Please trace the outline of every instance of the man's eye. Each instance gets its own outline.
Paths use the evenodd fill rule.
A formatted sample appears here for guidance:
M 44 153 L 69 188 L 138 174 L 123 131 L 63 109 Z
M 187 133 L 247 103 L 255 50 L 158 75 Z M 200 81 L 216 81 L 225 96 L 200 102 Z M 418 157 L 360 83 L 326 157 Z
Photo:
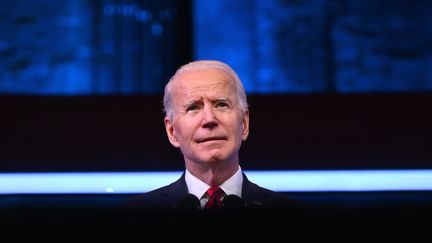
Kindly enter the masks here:
M 186 111 L 188 112 L 189 111 L 193 111 L 198 109 L 198 106 L 196 105 L 191 105 L 187 107 Z
M 216 104 L 216 107 L 219 108 L 229 107 L 227 103 L 223 102 L 220 102 Z

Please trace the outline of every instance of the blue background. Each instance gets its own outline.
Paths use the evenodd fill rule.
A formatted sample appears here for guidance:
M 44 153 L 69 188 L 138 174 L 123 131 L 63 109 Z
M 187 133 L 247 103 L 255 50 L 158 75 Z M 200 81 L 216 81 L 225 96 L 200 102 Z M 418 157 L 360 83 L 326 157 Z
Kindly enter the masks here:
M 0 94 L 63 95 L 160 94 L 164 85 L 177 67 L 193 59 L 218 59 L 227 62 L 237 70 L 249 94 L 291 93 L 428 92 L 432 91 L 432 31 L 431 2 L 424 0 L 415 1 L 335 0 L 287 0 L 191 1 L 68 0 L 62 1 L 26 0 L 3 0 L 0 14 Z

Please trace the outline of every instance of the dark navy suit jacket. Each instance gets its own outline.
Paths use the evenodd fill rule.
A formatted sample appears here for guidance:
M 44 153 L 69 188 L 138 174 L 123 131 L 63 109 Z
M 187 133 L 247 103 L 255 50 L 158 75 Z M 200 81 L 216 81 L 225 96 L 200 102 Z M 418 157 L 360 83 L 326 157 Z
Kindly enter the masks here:
M 181 177 L 176 181 L 168 185 L 140 195 L 132 197 L 123 203 L 121 207 L 127 210 L 141 209 L 151 212 L 174 212 L 179 202 L 188 195 L 188 191 L 185 179 L 185 174 L 183 173 Z M 293 199 L 282 193 L 272 191 L 262 187 L 248 180 L 245 174 L 243 172 L 242 196 L 241 198 L 247 208 L 259 209 L 278 210 L 285 209 L 289 210 L 294 209 L 299 209 L 303 207 L 301 203 Z
M 258 233 L 260 234 L 268 229 L 271 232 L 285 232 L 286 228 L 296 227 L 300 222 L 309 222 L 309 220 L 305 221 L 303 212 L 307 208 L 304 203 L 296 200 L 283 193 L 275 192 L 259 186 L 251 181 L 243 174 L 242 194 L 241 198 L 242 206 L 212 211 L 201 210 L 199 207 L 192 210 L 178 210 L 179 202 L 189 195 L 184 172 L 181 177 L 176 181 L 168 185 L 143 194 L 131 197 L 119 205 L 119 217 L 115 219 L 115 225 L 120 224 L 129 228 L 136 229 L 136 232 L 146 232 L 146 234 L 163 229 L 168 229 L 180 232 L 188 232 L 192 230 L 195 232 L 208 232 L 209 229 L 218 229 L 221 225 L 225 230 L 230 229 L 235 231 L 239 226 L 243 226 L 249 230 L 248 234 Z M 172 235 L 177 235 L 167 233 L 162 235 L 164 237 Z M 157 237 L 162 237 L 159 233 Z

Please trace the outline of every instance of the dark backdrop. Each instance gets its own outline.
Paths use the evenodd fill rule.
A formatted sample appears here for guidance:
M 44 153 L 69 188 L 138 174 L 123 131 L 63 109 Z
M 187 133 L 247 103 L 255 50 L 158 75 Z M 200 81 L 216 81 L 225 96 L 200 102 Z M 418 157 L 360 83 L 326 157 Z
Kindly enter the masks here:
M 384 169 L 407 168 L 432 168 L 432 152 L 430 140 L 432 136 L 430 109 L 432 98 L 430 94 L 360 94 L 356 95 L 328 94 L 288 95 L 253 95 L 249 97 L 250 111 L 250 136 L 242 146 L 240 158 L 243 168 L 252 170 L 285 169 Z M 144 96 L 102 96 L 68 97 L 0 96 L 1 109 L 0 166 L 1 171 L 107 171 L 178 170 L 183 169 L 183 160 L 180 152 L 169 143 L 164 130 L 161 96 L 142 95 Z

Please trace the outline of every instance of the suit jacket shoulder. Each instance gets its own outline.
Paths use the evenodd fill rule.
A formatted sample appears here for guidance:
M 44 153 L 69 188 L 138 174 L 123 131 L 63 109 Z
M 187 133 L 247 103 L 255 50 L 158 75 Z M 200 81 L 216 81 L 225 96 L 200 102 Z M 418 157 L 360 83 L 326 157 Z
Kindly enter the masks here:
M 244 173 L 243 175 L 242 198 L 246 204 L 247 207 L 252 208 L 275 209 L 275 210 L 286 209 L 299 209 L 305 207 L 302 203 L 292 198 L 281 192 L 276 192 L 260 186 L 248 180 L 247 176 Z
M 134 210 L 144 210 L 154 212 L 154 210 L 159 211 L 172 211 L 175 207 L 178 202 L 188 194 L 187 186 L 183 174 L 178 180 L 170 184 L 148 192 L 138 195 L 132 197 L 127 200 L 119 205 L 119 208 L 123 209 L 123 211 Z

